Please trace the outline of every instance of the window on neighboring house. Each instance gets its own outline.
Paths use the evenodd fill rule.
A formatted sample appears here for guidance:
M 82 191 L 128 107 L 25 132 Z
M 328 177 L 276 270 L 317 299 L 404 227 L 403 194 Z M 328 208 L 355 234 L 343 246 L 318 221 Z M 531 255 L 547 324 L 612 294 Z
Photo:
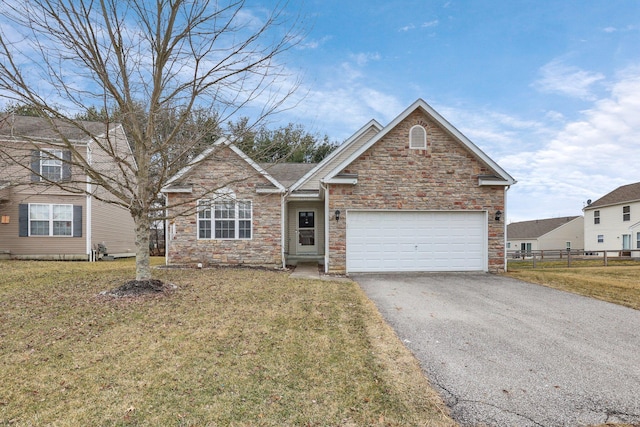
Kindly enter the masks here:
M 426 149 L 427 145 L 427 136 L 425 128 L 419 125 L 414 125 L 410 130 L 410 142 L 409 147 L 412 149 Z
M 202 239 L 251 239 L 252 235 L 252 205 L 251 201 L 238 201 L 231 199 L 226 199 L 217 201 L 203 200 L 198 201 L 198 237 Z
M 511 242 L 507 242 L 507 249 L 510 249 L 511 247 Z
M 73 232 L 72 224 L 73 224 L 73 205 L 37 204 L 29 204 L 29 236 L 72 236 Z
M 623 206 L 623 221 L 630 221 L 630 206 Z
M 636 243 L 636 248 L 639 249 L 640 249 L 640 232 L 637 232 L 636 239 L 637 240 Z
M 33 204 L 19 204 L 19 228 L 18 233 L 19 237 L 43 236 L 58 237 L 82 237 L 82 205 L 58 204 L 51 204 L 35 203 Z
M 595 210 L 594 213 L 594 224 L 600 224 L 600 212 L 599 210 Z
M 571 250 L 571 243 L 572 242 L 568 241 L 566 243 L 566 250 L 569 251 Z
M 603 243 L 604 241 L 604 235 L 597 235 L 597 242 L 599 243 Z
M 70 166 L 71 154 L 69 150 L 51 149 L 46 149 L 42 150 L 36 150 L 32 151 L 31 169 L 32 169 L 32 181 L 61 181 L 70 179 L 71 175 L 71 170 Z

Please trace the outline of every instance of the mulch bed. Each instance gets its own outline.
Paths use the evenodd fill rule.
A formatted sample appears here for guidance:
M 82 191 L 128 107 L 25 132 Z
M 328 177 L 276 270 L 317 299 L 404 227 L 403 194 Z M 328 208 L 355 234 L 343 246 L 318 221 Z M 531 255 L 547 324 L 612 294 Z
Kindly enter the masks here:
M 99 296 L 118 297 L 116 298 L 125 297 L 135 297 L 144 295 L 165 293 L 176 289 L 176 286 L 172 284 L 168 284 L 156 279 L 150 279 L 148 280 L 131 280 L 120 286 L 111 290 L 100 292 Z

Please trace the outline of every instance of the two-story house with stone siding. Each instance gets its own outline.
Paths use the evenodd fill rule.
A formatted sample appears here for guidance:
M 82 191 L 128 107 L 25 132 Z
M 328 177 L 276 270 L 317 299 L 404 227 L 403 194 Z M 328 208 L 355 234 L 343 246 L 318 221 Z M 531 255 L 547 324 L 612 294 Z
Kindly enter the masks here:
M 505 271 L 506 190 L 516 182 L 509 174 L 423 100 L 419 99 L 384 127 L 375 121 L 370 121 L 318 165 L 256 164 L 232 143 L 223 138 L 170 180 L 164 189 L 170 216 L 166 253 L 168 264 L 205 265 L 257 265 L 281 267 L 304 261 L 319 262 L 327 273 L 402 271 Z

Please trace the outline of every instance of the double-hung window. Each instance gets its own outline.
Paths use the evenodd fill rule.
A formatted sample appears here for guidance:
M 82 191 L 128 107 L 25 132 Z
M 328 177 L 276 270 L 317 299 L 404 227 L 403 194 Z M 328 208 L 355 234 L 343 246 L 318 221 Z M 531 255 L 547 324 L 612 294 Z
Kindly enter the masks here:
M 40 173 L 44 179 L 51 181 L 61 181 L 63 174 L 63 167 L 62 162 L 63 150 L 44 150 L 40 152 L 41 157 L 40 162 Z
M 53 204 L 29 204 L 29 236 L 73 236 L 73 205 Z
M 201 239 L 251 239 L 252 235 L 252 205 L 251 201 L 241 201 L 225 198 L 213 201 L 207 200 L 200 200 L 198 208 L 198 237 Z
M 623 221 L 630 221 L 630 206 L 623 206 Z
M 55 149 L 44 149 L 42 150 L 32 150 L 31 156 L 31 168 L 32 170 L 31 181 L 35 182 L 44 181 L 52 182 L 63 181 L 67 181 L 71 179 L 71 153 L 69 150 Z
M 594 224 L 600 224 L 600 210 L 595 210 L 594 213 Z

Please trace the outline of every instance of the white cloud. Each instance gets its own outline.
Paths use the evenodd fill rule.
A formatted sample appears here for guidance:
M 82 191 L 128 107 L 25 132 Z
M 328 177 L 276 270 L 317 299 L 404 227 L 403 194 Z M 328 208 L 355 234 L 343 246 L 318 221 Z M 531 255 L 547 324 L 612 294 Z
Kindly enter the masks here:
M 546 140 L 542 140 L 539 149 L 505 155 L 498 162 L 520 181 L 510 192 L 511 220 L 521 220 L 568 215 L 579 215 L 586 199 L 596 199 L 621 185 L 638 182 L 637 162 L 640 157 L 640 68 L 630 68 L 619 74 L 617 80 L 613 82 L 608 96 L 593 103 L 591 107 L 583 112 L 578 120 L 567 123 Z
M 323 45 L 327 42 L 332 39 L 332 36 L 325 36 L 318 40 L 313 39 L 311 40 L 302 40 L 296 45 L 296 49 L 301 50 L 313 50 L 318 48 Z
M 371 61 L 376 61 L 380 60 L 381 57 L 379 53 L 375 52 L 376 53 L 362 53 L 352 54 L 350 55 L 350 59 L 356 63 L 357 65 L 361 67 L 365 65 Z
M 433 21 L 425 22 L 420 26 L 423 28 L 433 27 L 438 25 L 439 23 L 439 21 L 437 20 L 431 20 Z
M 546 64 L 540 68 L 541 78 L 533 83 L 533 87 L 542 92 L 560 94 L 571 97 L 587 100 L 595 100 L 595 96 L 592 91 L 592 86 L 606 77 L 600 73 L 592 72 L 583 70 L 575 66 L 567 65 L 557 59 Z
M 412 30 L 416 28 L 414 24 L 411 24 L 404 26 L 399 29 L 400 32 L 406 32 Z

